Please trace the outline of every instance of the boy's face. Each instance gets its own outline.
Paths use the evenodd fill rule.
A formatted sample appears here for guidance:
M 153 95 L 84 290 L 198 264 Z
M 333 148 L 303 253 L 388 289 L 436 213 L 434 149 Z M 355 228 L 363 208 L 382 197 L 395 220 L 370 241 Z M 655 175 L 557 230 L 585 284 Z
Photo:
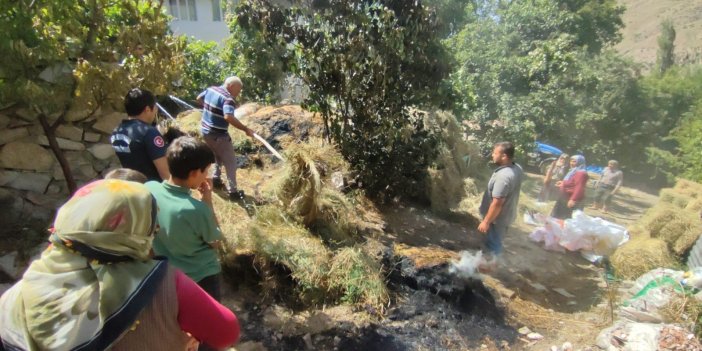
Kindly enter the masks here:
M 189 176 L 188 183 L 189 187 L 193 189 L 199 187 L 202 183 L 206 181 L 208 176 L 211 165 L 208 165 L 204 170 L 204 171 L 199 169 L 193 170 L 191 171 Z

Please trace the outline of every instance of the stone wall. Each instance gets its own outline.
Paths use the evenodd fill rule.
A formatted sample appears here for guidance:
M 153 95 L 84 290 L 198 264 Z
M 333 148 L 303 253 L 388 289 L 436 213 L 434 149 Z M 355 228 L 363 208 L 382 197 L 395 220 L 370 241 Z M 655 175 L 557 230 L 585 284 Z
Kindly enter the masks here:
M 25 108 L 12 108 L 0 112 L 0 209 L 0 239 L 18 235 L 22 228 L 31 227 L 39 227 L 48 228 L 56 210 L 68 197 L 68 191 L 60 164 L 50 148 L 46 137 L 35 113 Z M 79 186 L 102 176 L 111 169 L 119 167 L 119 162 L 109 142 L 109 134 L 127 115 L 119 112 L 99 110 L 91 115 L 85 112 L 71 112 L 65 118 L 72 121 L 59 125 L 56 131 L 57 142 L 69 164 L 76 182 Z M 50 123 L 56 120 L 57 116 L 49 116 Z

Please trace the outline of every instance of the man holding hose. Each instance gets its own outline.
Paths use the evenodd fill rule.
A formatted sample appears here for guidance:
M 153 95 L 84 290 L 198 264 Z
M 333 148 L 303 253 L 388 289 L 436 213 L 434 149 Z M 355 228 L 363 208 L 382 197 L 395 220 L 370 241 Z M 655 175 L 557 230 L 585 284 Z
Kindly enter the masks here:
M 250 137 L 254 138 L 254 132 L 235 117 L 234 112 L 237 106 L 235 100 L 243 88 L 243 83 L 238 77 L 233 76 L 226 79 L 222 86 L 213 86 L 208 88 L 197 97 L 198 103 L 203 106 L 201 129 L 205 142 L 213 151 L 216 161 L 211 174 L 213 185 L 220 188 L 224 185 L 221 178 L 221 166 L 225 167 L 227 179 L 227 189 L 230 199 L 237 200 L 244 198 L 244 192 L 237 188 L 236 174 L 237 168 L 234 149 L 228 131 L 229 124 L 244 132 Z

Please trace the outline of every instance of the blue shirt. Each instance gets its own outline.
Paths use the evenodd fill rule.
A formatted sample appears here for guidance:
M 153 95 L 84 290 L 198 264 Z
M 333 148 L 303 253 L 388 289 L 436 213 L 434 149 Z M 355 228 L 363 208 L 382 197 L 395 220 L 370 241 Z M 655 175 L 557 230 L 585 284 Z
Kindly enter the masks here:
M 113 132 L 111 136 L 111 143 L 123 167 L 135 170 L 144 174 L 148 180 L 162 181 L 153 161 L 165 156 L 167 150 L 164 139 L 158 130 L 152 126 L 138 119 L 128 119 L 123 121 Z
M 224 115 L 234 115 L 236 104 L 233 97 L 229 93 L 224 86 L 214 86 L 208 88 L 197 97 L 203 100 L 204 104 L 201 122 L 201 130 L 204 136 L 211 133 L 227 133 L 229 123 L 224 119 Z

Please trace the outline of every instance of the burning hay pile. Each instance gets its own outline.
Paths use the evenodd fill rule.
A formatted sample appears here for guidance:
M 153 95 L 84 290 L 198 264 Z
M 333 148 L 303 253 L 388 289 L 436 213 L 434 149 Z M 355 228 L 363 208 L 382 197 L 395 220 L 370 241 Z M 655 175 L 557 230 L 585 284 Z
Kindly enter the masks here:
M 640 223 L 631 229 L 633 240 L 619 248 L 612 257 L 612 263 L 617 275 L 626 278 L 635 278 L 644 273 L 658 267 L 676 267 L 681 265 L 682 260 L 693 245 L 702 231 L 699 214 L 695 209 L 702 206 L 698 201 L 702 201 L 702 185 L 682 179 L 676 183 L 675 187 L 661 190 L 659 202 L 645 213 L 641 219 Z

